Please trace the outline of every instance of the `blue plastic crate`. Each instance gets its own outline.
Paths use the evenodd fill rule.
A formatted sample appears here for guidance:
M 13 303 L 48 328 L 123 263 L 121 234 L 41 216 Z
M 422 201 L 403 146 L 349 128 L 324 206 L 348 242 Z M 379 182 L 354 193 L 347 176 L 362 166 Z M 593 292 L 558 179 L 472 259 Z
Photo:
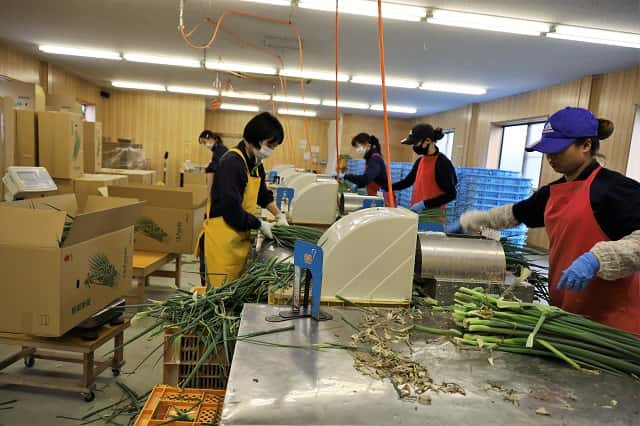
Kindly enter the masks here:
M 436 232 L 444 232 L 444 225 L 442 224 L 430 223 L 419 223 L 418 226 L 418 231 L 423 232 L 429 231 Z

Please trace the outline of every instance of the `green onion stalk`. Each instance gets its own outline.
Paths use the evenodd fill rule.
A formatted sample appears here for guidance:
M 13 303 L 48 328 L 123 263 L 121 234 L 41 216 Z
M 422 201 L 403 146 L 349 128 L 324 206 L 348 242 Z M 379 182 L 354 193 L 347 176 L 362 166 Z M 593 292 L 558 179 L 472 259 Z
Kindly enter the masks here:
M 296 225 L 284 226 L 277 225 L 272 228 L 273 238 L 275 242 L 278 246 L 290 248 L 294 248 L 295 241 L 299 240 L 308 242 L 313 244 L 317 244 L 320 237 L 324 234 L 325 230 L 323 229 Z
M 627 374 L 636 377 L 640 374 L 640 336 L 595 322 L 576 314 L 569 313 L 558 308 L 539 304 L 524 303 L 504 300 L 485 293 L 482 289 L 459 288 L 455 295 L 455 303 L 452 315 L 454 320 L 464 331 L 464 336 L 453 338 L 457 343 L 506 352 L 554 358 L 558 359 L 581 371 L 601 371 L 619 375 Z
M 525 268 L 532 271 L 528 280 L 534 287 L 534 297 L 539 300 L 549 303 L 550 299 L 548 287 L 549 287 L 548 278 L 548 266 L 537 264 L 530 261 L 530 257 L 543 256 L 547 254 L 545 252 L 526 247 L 521 247 L 511 244 L 507 239 L 501 239 L 501 243 L 505 254 L 507 269 L 515 274 L 519 274 L 521 270 Z

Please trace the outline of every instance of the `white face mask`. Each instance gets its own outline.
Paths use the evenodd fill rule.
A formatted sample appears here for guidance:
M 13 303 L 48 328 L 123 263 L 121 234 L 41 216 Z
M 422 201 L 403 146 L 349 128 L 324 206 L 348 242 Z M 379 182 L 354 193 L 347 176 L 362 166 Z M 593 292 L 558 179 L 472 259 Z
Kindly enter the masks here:
M 262 145 L 261 149 L 255 153 L 256 157 L 260 160 L 266 159 L 272 155 L 274 150 L 266 145 Z
M 210 143 L 205 143 L 205 147 L 210 150 L 212 150 L 214 146 L 214 143 L 212 142 Z
M 367 151 L 367 149 L 365 147 L 361 146 L 357 146 L 356 148 L 356 152 L 360 155 L 364 155 Z

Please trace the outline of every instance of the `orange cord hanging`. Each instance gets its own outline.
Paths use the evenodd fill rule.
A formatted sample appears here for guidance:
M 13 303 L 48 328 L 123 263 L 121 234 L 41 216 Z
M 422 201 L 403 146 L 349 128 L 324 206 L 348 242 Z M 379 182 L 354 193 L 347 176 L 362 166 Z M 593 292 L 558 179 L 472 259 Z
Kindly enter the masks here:
M 338 104 L 339 94 L 339 83 L 338 79 L 339 65 L 339 0 L 336 0 L 335 25 L 335 136 L 336 174 L 340 173 L 339 148 L 339 108 Z
M 387 95 L 385 79 L 385 63 L 384 40 L 382 16 L 382 0 L 378 0 L 378 30 L 379 48 L 380 66 L 382 90 L 383 118 L 384 128 L 384 137 L 386 154 L 387 172 L 388 198 L 388 203 L 390 207 L 395 207 L 395 199 L 392 185 L 391 168 L 390 137 L 387 106 Z

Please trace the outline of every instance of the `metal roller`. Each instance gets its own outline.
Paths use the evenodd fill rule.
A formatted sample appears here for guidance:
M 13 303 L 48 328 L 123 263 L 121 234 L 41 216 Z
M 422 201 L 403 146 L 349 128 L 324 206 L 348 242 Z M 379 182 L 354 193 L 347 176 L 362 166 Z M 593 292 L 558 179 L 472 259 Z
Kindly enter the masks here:
M 363 202 L 366 200 L 370 200 L 384 204 L 384 200 L 382 196 L 369 196 L 361 195 L 353 193 L 341 193 L 339 202 L 340 212 L 342 216 L 349 214 L 362 209 L 363 207 Z
M 437 232 L 419 232 L 417 240 L 415 270 L 417 276 L 424 279 L 435 279 L 439 281 L 474 282 L 504 282 L 506 273 L 506 263 L 504 251 L 500 242 L 480 237 L 462 236 L 451 236 Z
M 270 261 L 271 259 L 276 258 L 280 261 L 285 261 L 289 263 L 293 264 L 294 261 L 293 256 L 293 249 L 282 247 L 277 246 L 273 240 L 265 242 L 257 249 L 256 258 L 257 261 L 266 262 Z

